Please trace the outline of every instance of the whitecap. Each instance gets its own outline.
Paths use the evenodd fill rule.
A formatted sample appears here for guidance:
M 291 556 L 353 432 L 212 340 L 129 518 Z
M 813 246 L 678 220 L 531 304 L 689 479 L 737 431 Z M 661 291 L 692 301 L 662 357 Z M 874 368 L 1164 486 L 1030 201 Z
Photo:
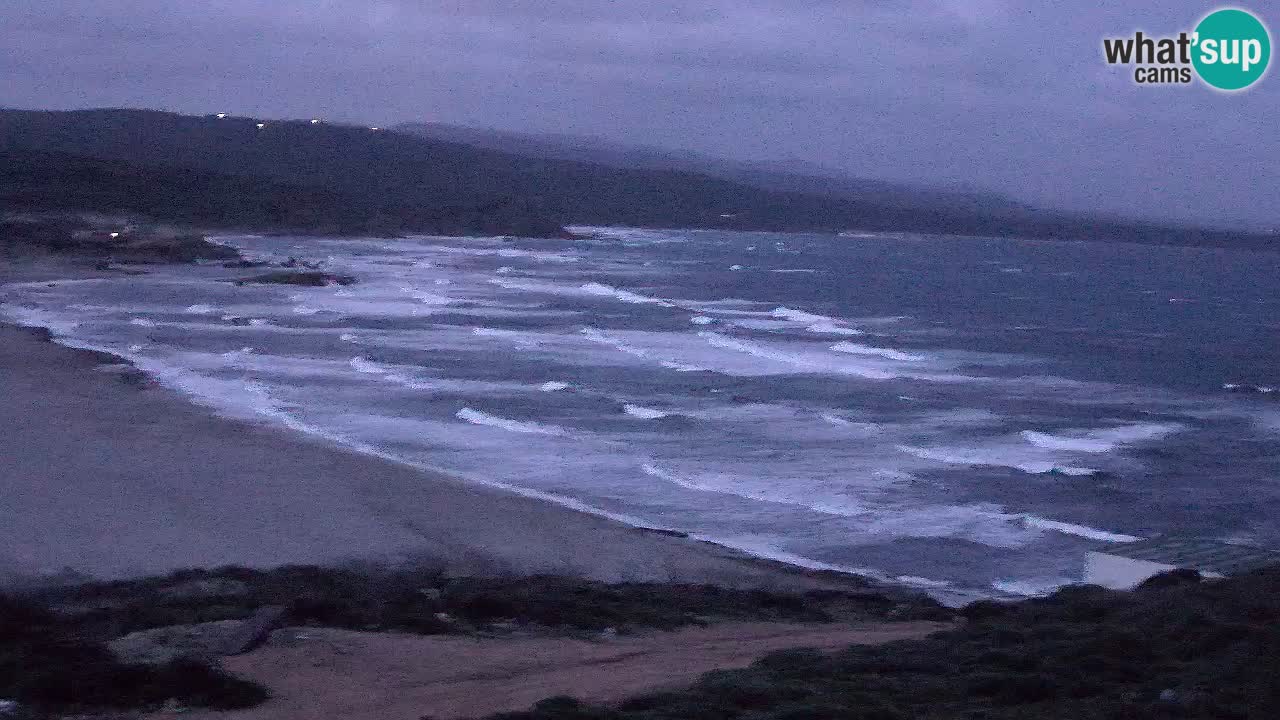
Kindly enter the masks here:
M 1011 448 L 998 447 L 975 449 L 945 448 L 931 448 L 901 445 L 896 445 L 898 450 L 918 458 L 948 464 L 972 466 L 988 466 L 1012 468 L 1030 474 L 1058 473 L 1073 476 L 1086 476 L 1095 474 L 1097 469 L 1068 465 L 1053 459 L 1018 452 Z
M 1073 584 L 1078 581 L 1069 578 L 1059 577 L 1052 578 L 1004 579 L 992 582 L 992 587 L 1007 595 L 1023 597 L 1039 597 L 1051 594 L 1062 587 Z
M 831 346 L 830 350 L 856 355 L 882 357 L 890 360 L 912 362 L 923 360 L 923 357 L 906 353 L 890 348 L 881 348 L 847 342 L 841 342 Z
M 589 295 L 610 297 L 625 302 L 636 304 L 655 304 L 673 308 L 673 304 L 668 301 L 639 294 L 599 283 L 592 282 L 581 285 L 581 289 Z
M 469 408 L 464 408 L 455 413 L 457 418 L 476 425 L 493 427 L 513 432 L 558 436 L 566 436 L 568 431 L 556 426 L 515 420 L 492 415 Z
M 863 331 L 853 328 L 843 326 L 827 322 L 820 322 L 810 325 L 806 328 L 809 332 L 817 334 L 828 334 L 854 336 L 866 334 Z
M 1185 426 L 1175 423 L 1138 423 L 1105 429 L 1082 431 L 1076 431 L 1071 434 L 1052 434 L 1028 430 L 1021 431 L 1020 435 L 1030 444 L 1047 449 L 1097 454 L 1111 451 L 1122 445 L 1159 439 L 1183 430 Z
M 1093 540 L 1117 543 L 1133 542 L 1142 539 L 1136 536 L 1112 532 L 1086 526 L 1047 519 L 1032 515 L 1023 515 L 1022 520 L 1027 526 L 1062 533 Z
M 669 413 L 653 409 L 631 404 L 625 404 L 623 409 L 625 413 L 631 416 L 642 419 L 660 419 L 668 416 Z

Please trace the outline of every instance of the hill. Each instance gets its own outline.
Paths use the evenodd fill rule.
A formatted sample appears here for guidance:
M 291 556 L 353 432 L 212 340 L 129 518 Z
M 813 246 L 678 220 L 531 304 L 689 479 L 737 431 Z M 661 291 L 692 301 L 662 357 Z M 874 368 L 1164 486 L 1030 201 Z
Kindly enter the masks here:
M 416 204 L 392 198 L 382 198 L 320 184 L 290 183 L 271 178 L 217 172 L 189 167 L 142 163 L 39 150 L 0 150 L 0 208 L 22 211 L 49 212 L 71 210 L 113 214 L 123 211 L 165 221 L 202 227 L 295 229 L 324 234 L 386 235 L 406 231 L 446 234 L 469 233 L 544 235 L 561 233 L 560 225 L 498 198 L 485 203 L 442 205 Z
M 739 162 L 702 154 L 642 145 L 628 145 L 590 136 L 521 133 L 437 123 L 406 123 L 394 127 L 400 132 L 524 156 L 600 164 L 620 168 L 679 171 L 705 174 L 765 190 L 857 197 L 880 205 L 949 207 L 955 209 L 966 208 L 1007 215 L 1029 212 L 1031 208 L 995 194 L 941 190 L 879 180 L 852 177 L 837 170 L 801 161 L 777 162 Z
M 52 205 L 69 198 L 115 199 L 166 220 L 188 215 L 211 217 L 213 223 L 254 224 L 274 217 L 291 229 L 345 232 L 423 232 L 555 235 L 567 224 L 589 224 L 789 231 L 837 231 L 847 229 L 1259 248 L 1273 247 L 1273 236 L 1194 228 L 1178 228 L 1033 211 L 985 200 L 942 200 L 893 188 L 877 191 L 842 188 L 833 181 L 782 173 L 747 183 L 681 168 L 627 167 L 571 159 L 519 154 L 411 134 L 324 123 L 188 116 L 144 110 L 96 110 L 61 112 L 0 110 L 0 153 L 26 162 L 26 173 L 62 176 L 60 182 L 37 184 L 40 192 L 26 191 L 16 175 L 5 192 L 11 204 Z M 112 189 L 122 177 L 135 187 L 147 177 L 180 179 L 168 197 L 154 189 L 141 200 Z M 244 216 L 215 207 L 220 203 L 239 207 Z M 192 197 L 208 189 L 209 203 Z

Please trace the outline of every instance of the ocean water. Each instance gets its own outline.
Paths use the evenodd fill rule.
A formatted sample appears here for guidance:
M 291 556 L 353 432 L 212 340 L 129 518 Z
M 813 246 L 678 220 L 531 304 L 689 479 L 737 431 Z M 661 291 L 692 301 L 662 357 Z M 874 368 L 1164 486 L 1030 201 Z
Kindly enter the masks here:
M 675 529 L 746 551 L 812 567 L 851 570 L 951 595 L 1008 597 L 1042 593 L 1080 578 L 1086 549 L 1166 532 L 1280 546 L 1280 256 L 1279 254 L 1120 245 L 872 234 L 850 236 L 577 228 L 591 239 L 558 241 L 499 238 L 352 239 L 229 237 L 220 240 L 262 259 L 304 258 L 358 278 L 357 285 L 320 288 L 233 284 L 256 271 L 207 266 L 150 268 L 146 276 L 4 286 L 0 311 L 24 323 L 49 326 L 64 342 L 123 354 L 164 383 L 229 416 L 285 425 L 360 449 L 645 526 Z

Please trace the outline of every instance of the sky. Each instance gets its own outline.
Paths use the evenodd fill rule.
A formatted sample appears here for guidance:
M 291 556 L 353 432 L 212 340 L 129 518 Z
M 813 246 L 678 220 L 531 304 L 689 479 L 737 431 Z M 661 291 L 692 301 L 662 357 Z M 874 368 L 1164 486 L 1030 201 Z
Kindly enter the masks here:
M 0 15 L 0 106 L 26 108 L 146 107 L 198 114 L 222 112 L 273 118 L 312 118 L 385 125 L 409 121 L 431 121 L 526 132 L 580 134 L 749 160 L 804 160 L 869 178 L 993 190 L 1041 206 L 1208 224 L 1280 227 L 1280 72 L 1274 68 L 1249 91 L 1227 94 L 1202 86 L 1137 86 L 1128 69 L 1104 64 L 1102 38 L 1188 31 L 1217 4 L 1176 0 L 1082 3 L 1053 0 L 391 0 L 2 0 Z M 1277 28 L 1280 14 L 1271 3 L 1239 4 Z

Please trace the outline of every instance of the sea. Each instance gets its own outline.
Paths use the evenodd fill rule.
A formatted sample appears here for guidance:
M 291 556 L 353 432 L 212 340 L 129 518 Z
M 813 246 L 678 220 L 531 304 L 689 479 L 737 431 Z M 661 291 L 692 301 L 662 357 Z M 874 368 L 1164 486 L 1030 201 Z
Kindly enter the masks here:
M 3 286 L 1 311 L 20 323 L 48 327 L 62 343 L 117 353 L 164 384 L 227 416 L 288 427 L 345 446 L 644 527 L 673 530 L 753 554 L 812 568 L 853 572 L 951 597 L 1025 598 L 1081 580 L 1086 551 L 1171 533 L 1274 548 L 1280 541 L 1280 254 L 1195 248 L 877 233 L 793 234 L 579 227 L 579 239 L 416 237 L 399 239 L 230 236 L 216 239 L 255 260 L 309 262 L 357 282 L 316 288 L 234 282 L 262 270 L 206 265 L 145 267 L 147 274 Z

